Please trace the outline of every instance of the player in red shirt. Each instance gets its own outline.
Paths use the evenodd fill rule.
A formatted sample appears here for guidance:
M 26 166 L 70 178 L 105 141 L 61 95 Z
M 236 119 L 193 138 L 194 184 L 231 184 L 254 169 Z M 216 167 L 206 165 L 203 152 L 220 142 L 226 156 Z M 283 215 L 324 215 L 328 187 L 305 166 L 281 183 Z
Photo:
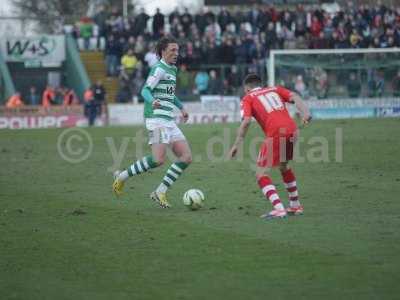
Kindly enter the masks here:
M 275 87 L 262 87 L 262 82 L 259 76 L 255 74 L 248 74 L 243 82 L 245 95 L 241 103 L 242 122 L 239 128 L 236 140 L 229 153 L 231 158 L 235 157 L 239 146 L 246 134 L 253 116 L 255 118 L 265 134 L 265 139 L 260 149 L 257 161 L 257 170 L 256 175 L 258 183 L 263 193 L 270 201 L 274 209 L 270 212 L 260 216 L 267 219 L 278 218 L 283 218 L 290 214 L 298 215 L 303 213 L 303 209 L 299 201 L 296 180 L 294 173 L 288 166 L 288 162 L 293 159 L 293 152 L 298 130 L 295 122 L 290 116 L 286 108 L 286 103 L 294 103 L 302 116 L 303 124 L 308 124 L 311 119 L 309 110 L 300 97 L 296 94 L 285 88 L 279 86 Z M 286 210 L 283 205 L 269 175 L 270 170 L 275 167 L 279 167 L 284 183 L 289 195 L 289 206 Z

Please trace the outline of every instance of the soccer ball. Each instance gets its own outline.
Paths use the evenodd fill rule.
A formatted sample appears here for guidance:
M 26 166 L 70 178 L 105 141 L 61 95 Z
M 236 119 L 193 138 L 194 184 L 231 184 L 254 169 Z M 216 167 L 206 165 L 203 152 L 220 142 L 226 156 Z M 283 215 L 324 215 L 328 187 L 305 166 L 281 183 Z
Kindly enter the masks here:
M 183 196 L 183 202 L 185 206 L 192 210 L 196 210 L 200 209 L 203 205 L 203 202 L 205 198 L 203 192 L 198 189 L 191 189 L 187 191 L 186 191 L 184 195 Z

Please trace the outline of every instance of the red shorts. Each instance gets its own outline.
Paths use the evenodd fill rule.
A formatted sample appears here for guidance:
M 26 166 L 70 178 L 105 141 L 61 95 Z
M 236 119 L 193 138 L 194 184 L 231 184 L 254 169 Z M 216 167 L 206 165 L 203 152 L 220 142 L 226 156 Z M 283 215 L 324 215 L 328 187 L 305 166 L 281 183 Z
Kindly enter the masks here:
M 272 137 L 267 137 L 261 145 L 257 161 L 257 166 L 262 167 L 275 167 L 279 165 L 279 163 L 288 161 L 293 159 L 294 146 L 296 142 L 297 135 L 295 133 L 287 136 L 281 136 L 277 135 Z

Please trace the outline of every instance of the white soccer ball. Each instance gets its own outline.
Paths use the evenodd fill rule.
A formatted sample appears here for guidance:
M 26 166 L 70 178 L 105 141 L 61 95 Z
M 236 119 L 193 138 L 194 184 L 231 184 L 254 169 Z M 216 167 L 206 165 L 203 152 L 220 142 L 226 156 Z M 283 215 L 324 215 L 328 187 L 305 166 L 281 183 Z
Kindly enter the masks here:
M 191 189 L 187 191 L 186 191 L 184 195 L 183 196 L 183 202 L 185 206 L 192 210 L 196 210 L 200 209 L 203 205 L 203 202 L 205 198 L 203 192 L 198 189 Z

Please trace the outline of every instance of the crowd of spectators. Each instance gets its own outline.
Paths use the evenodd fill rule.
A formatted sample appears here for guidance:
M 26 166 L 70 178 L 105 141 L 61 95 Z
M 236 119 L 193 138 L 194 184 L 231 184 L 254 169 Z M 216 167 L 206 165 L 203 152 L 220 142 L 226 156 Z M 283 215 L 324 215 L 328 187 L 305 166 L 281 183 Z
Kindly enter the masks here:
M 364 5 L 354 6 L 350 0 L 347 7 L 332 5 L 325 9 L 321 6 L 309 8 L 299 5 L 294 8 L 277 8 L 271 5 L 253 6 L 246 12 L 242 7 L 232 11 L 223 6 L 217 13 L 205 8 L 193 14 L 186 7 L 182 13 L 177 8 L 170 15 L 164 15 L 159 10 L 151 17 L 141 8 L 139 12 L 131 11 L 126 19 L 117 8 L 107 9 L 103 6 L 99 6 L 98 10 L 91 20 L 85 19 L 75 30 L 76 36 L 83 38 L 82 48 L 92 47 L 104 50 L 108 76 L 120 76 L 122 84 L 117 101 L 122 101 L 139 90 L 149 69 L 157 60 L 154 49 L 155 42 L 162 36 L 170 33 L 178 39 L 180 46 L 180 59 L 179 94 L 233 93 L 240 84 L 243 73 L 250 71 L 265 72 L 265 61 L 271 49 L 315 49 L 376 48 L 400 47 L 400 5 L 388 7 L 378 3 L 373 6 Z M 300 75 L 296 74 L 290 82 L 306 92 L 307 87 L 302 85 Z M 317 80 L 321 86 L 321 97 L 325 96 L 323 86 L 327 76 L 322 69 L 321 78 Z M 88 42 L 95 37 L 96 43 Z M 221 69 L 220 64 L 226 66 Z M 358 79 L 351 75 L 353 80 Z
M 54 88 L 49 85 L 40 94 L 36 86 L 31 86 L 28 91 L 26 95 L 23 95 L 18 91 L 7 100 L 6 106 L 9 108 L 15 108 L 27 105 L 35 106 L 40 105 L 46 108 L 55 105 L 59 105 L 66 106 L 75 105 L 80 103 L 80 101 L 73 89 L 61 86 L 57 88 Z
M 33 106 L 41 106 L 45 108 L 48 108 L 52 106 L 67 106 L 85 104 L 92 101 L 101 106 L 101 105 L 105 103 L 106 97 L 106 91 L 101 81 L 98 81 L 84 92 L 82 99 L 78 97 L 73 89 L 64 86 L 54 87 L 50 85 L 46 86 L 40 94 L 36 86 L 32 85 L 27 93 L 23 95 L 21 92 L 17 91 L 10 97 L 6 103 L 6 107 L 11 108 L 18 108 L 26 105 Z

